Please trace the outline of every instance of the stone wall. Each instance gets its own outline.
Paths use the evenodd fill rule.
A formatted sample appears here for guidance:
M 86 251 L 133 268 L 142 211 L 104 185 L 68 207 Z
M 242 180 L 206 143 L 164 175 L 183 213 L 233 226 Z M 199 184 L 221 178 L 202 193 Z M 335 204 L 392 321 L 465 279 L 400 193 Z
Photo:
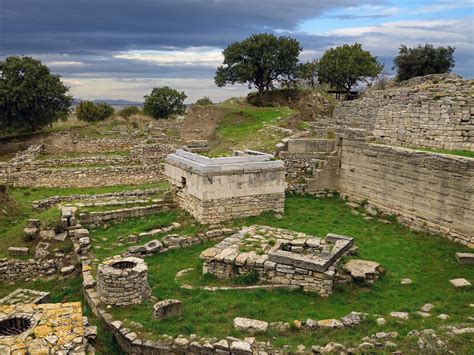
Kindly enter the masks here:
M 220 158 L 210 158 L 179 150 L 174 154 L 169 154 L 165 166 L 165 173 L 175 192 L 176 200 L 181 207 L 189 212 L 202 223 L 214 223 L 234 218 L 256 215 L 268 210 L 282 213 L 284 208 L 284 167 L 282 162 L 273 160 L 271 155 L 255 152 L 248 152 L 240 156 Z
M 444 74 L 413 78 L 408 81 L 400 83 L 393 83 L 385 90 L 370 89 L 362 99 L 351 101 L 341 102 L 334 111 L 334 124 L 341 126 L 363 128 L 372 132 L 377 141 L 399 146 L 416 147 L 428 147 L 446 149 L 455 149 L 474 150 L 474 80 L 466 80 L 451 74 Z
M 129 184 L 130 185 L 136 184 L 155 183 L 163 180 L 163 164 L 157 164 L 155 165 L 138 165 L 116 166 L 81 168 L 59 168 L 55 169 L 47 168 L 42 168 L 35 170 L 24 170 L 17 172 L 2 175 L 0 170 L 0 181 L 3 180 L 7 185 L 15 187 L 89 187 L 109 186 Z
M 174 207 L 174 204 L 172 200 L 163 200 L 147 206 L 141 206 L 128 208 L 124 208 L 115 210 L 99 212 L 86 212 L 80 213 L 79 218 L 80 223 L 84 224 L 88 224 L 99 225 L 103 223 L 108 222 L 115 220 L 122 220 L 130 218 L 144 217 L 144 216 L 170 210 L 170 208 Z
M 61 259 L 53 259 L 39 260 L 29 259 L 25 260 L 13 259 L 0 259 L 0 280 L 9 282 L 24 279 L 28 279 L 53 275 L 64 265 L 64 261 Z
M 341 167 L 339 185 L 340 192 L 360 201 L 365 199 L 385 212 L 397 214 L 399 221 L 413 228 L 442 234 L 462 244 L 474 246 L 474 159 L 457 156 L 432 153 L 372 143 L 374 138 L 368 136 L 366 131 L 354 129 L 345 131 L 342 137 Z

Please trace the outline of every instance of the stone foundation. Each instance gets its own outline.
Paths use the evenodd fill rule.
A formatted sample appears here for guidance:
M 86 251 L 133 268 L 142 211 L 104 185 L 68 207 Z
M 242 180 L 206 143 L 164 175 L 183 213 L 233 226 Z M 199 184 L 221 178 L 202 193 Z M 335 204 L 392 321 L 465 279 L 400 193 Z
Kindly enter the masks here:
M 203 273 L 209 273 L 220 279 L 230 279 L 256 272 L 261 283 L 293 286 L 308 291 L 316 292 L 322 296 L 327 296 L 332 293 L 335 277 L 336 266 L 341 256 L 348 252 L 353 243 L 352 238 L 329 234 L 326 239 L 322 239 L 295 232 L 263 226 L 253 226 L 244 229 L 203 252 L 200 257 L 204 261 L 203 268 Z
M 257 215 L 265 211 L 274 211 L 283 214 L 284 206 L 284 169 L 282 161 L 274 161 L 270 155 L 252 151 L 242 152 L 240 156 L 221 158 L 210 158 L 179 150 L 174 154 L 168 155 L 165 167 L 165 173 L 173 188 L 178 204 L 203 224 L 214 223 L 235 218 Z

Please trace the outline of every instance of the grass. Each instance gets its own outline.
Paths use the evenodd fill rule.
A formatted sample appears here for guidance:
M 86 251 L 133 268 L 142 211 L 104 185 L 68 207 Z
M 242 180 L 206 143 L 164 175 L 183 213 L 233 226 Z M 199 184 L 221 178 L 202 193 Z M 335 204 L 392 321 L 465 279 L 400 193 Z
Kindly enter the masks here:
M 428 152 L 439 153 L 443 154 L 454 155 L 471 158 L 474 158 L 474 151 L 464 150 L 450 150 L 433 148 L 419 147 L 413 147 L 412 149 L 424 151 Z
M 213 245 L 209 243 L 146 258 L 153 295 L 159 299 L 176 298 L 184 302 L 185 311 L 182 317 L 158 322 L 150 318 L 152 303 L 137 306 L 111 309 L 116 317 L 143 324 L 148 336 L 155 337 L 163 333 L 174 335 L 195 333 L 201 336 L 214 336 L 220 338 L 230 335 L 244 337 L 232 328 L 232 318 L 240 316 L 270 321 L 287 321 L 312 319 L 338 318 L 352 311 L 358 311 L 384 315 L 387 319 L 387 325 L 382 328 L 378 327 L 373 318 L 351 330 L 331 330 L 318 332 L 317 338 L 312 334 L 304 332 L 293 332 L 280 336 L 270 333 L 259 337 L 278 345 L 290 344 L 323 345 L 330 341 L 338 341 L 351 346 L 360 343 L 363 337 L 381 331 L 396 331 L 405 336 L 411 329 L 439 328 L 442 324 L 465 322 L 472 311 L 468 305 L 473 302 L 472 289 L 459 290 L 450 285 L 449 279 L 463 277 L 472 281 L 474 277 L 474 268 L 469 265 L 458 265 L 453 254 L 467 249 L 443 238 L 415 232 L 397 224 L 386 225 L 377 220 L 367 221 L 360 216 L 354 216 L 342 200 L 336 198 L 316 199 L 309 197 L 288 196 L 286 200 L 286 213 L 282 219 L 277 219 L 270 213 L 257 217 L 236 221 L 236 225 L 264 224 L 320 236 L 329 232 L 352 236 L 360 250 L 358 258 L 379 261 L 387 271 L 380 281 L 371 286 L 353 285 L 339 287 L 331 297 L 321 298 L 314 294 L 281 290 L 217 291 L 189 290 L 181 289 L 174 279 L 177 271 L 187 268 L 201 270 L 202 264 L 198 257 L 200 252 Z M 387 316 L 390 311 L 415 311 L 428 301 L 436 306 L 432 314 L 448 313 L 452 318 L 446 323 L 433 316 L 424 320 L 411 313 L 409 321 L 398 322 Z M 474 338 L 465 337 L 456 339 L 449 348 L 458 353 L 468 353 L 474 351 Z M 413 346 L 408 338 L 397 339 L 402 350 Z M 413 280 L 413 285 L 401 285 L 400 280 L 407 277 Z M 211 284 L 216 281 L 211 278 L 196 282 L 200 284 Z M 198 273 L 192 272 L 191 276 L 199 277 Z
M 127 190 L 158 188 L 163 188 L 169 185 L 165 182 L 155 184 L 131 185 L 121 185 L 109 187 L 78 188 L 9 188 L 7 192 L 12 201 L 15 202 L 15 213 L 10 215 L 0 214 L 0 257 L 8 257 L 8 248 L 12 246 L 24 246 L 33 247 L 37 242 L 25 242 L 22 237 L 23 231 L 27 219 L 34 218 L 40 219 L 44 223 L 52 223 L 59 220 L 59 210 L 55 207 L 45 211 L 38 211 L 33 209 L 32 204 L 33 201 L 57 195 L 84 194 L 94 194 L 116 192 Z
M 211 143 L 211 149 L 210 154 L 214 156 L 228 154 L 234 150 L 249 149 L 260 150 L 268 152 L 273 152 L 275 144 L 285 136 L 280 132 L 276 131 L 272 133 L 267 129 L 261 130 L 267 124 L 275 123 L 292 115 L 295 111 L 285 107 L 256 107 L 232 101 L 228 101 L 220 105 L 230 111 L 224 118 L 217 129 L 215 138 Z

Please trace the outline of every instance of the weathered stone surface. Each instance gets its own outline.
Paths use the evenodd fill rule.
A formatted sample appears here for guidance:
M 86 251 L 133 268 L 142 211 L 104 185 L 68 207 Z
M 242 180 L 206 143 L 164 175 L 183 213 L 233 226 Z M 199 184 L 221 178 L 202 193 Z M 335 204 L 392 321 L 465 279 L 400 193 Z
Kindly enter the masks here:
M 474 253 L 456 253 L 456 258 L 459 264 L 474 264 Z
M 10 255 L 17 256 L 24 255 L 28 255 L 29 249 L 26 247 L 10 247 L 8 248 L 8 252 Z
M 412 280 L 408 278 L 403 278 L 400 283 L 403 285 L 407 285 L 412 284 Z
M 427 303 L 421 307 L 421 311 L 425 312 L 429 312 L 435 307 L 434 305 L 430 303 Z
M 343 328 L 344 326 L 342 322 L 336 319 L 326 319 L 324 320 L 319 320 L 318 323 L 318 327 L 323 328 Z
M 409 318 L 409 314 L 406 312 L 391 312 L 390 314 L 392 317 L 401 319 L 406 320 Z
M 246 318 L 240 317 L 236 317 L 238 318 L 234 318 L 233 323 L 235 329 L 241 331 L 252 333 L 252 334 L 263 333 L 267 331 L 269 325 L 268 323 L 263 321 Z
M 356 259 L 352 259 L 344 265 L 344 269 L 355 279 L 360 280 L 373 280 L 378 278 L 380 274 L 379 270 L 380 264 L 376 262 L 364 260 Z
M 161 320 L 173 317 L 178 317 L 182 315 L 183 311 L 183 305 L 181 301 L 174 299 L 167 299 L 154 304 L 153 309 L 153 318 L 159 319 Z
M 62 275 L 63 274 L 64 275 L 72 273 L 75 269 L 75 266 L 74 265 L 70 265 L 68 266 L 62 267 L 60 271 Z
M 457 288 L 464 287 L 468 287 L 472 285 L 469 281 L 463 278 L 459 278 L 455 279 L 451 279 L 450 282 L 453 286 Z

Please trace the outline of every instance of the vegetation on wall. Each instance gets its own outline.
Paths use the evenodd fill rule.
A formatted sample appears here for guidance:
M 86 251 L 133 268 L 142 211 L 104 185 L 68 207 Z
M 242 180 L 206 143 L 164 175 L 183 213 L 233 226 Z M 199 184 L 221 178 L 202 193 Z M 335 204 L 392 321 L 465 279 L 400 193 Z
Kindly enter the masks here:
M 424 46 L 418 45 L 418 47 L 410 48 L 404 45 L 400 47 L 398 56 L 394 60 L 394 67 L 397 71 L 397 80 L 401 81 L 410 79 L 410 78 L 432 74 L 438 74 L 450 72 L 456 63 L 453 57 L 455 48 L 450 46 L 446 47 L 439 47 L 435 48 L 432 44 L 425 44 Z

